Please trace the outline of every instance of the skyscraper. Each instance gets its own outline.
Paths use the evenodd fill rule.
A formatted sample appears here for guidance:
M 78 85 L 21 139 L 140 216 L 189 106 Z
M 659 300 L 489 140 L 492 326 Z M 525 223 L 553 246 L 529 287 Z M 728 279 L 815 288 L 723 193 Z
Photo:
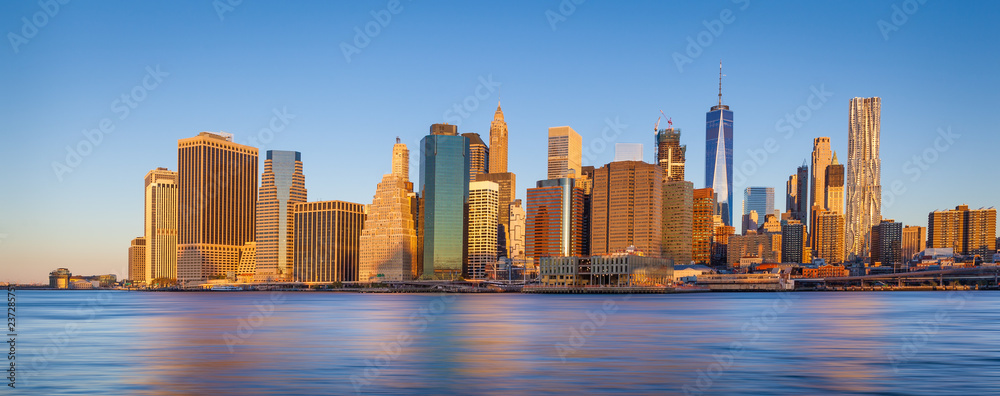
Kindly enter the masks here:
M 812 155 L 811 200 L 809 206 L 817 205 L 824 209 L 828 209 L 826 202 L 826 189 L 826 168 L 831 164 L 832 154 L 829 137 L 818 137 L 814 139 L 814 143 Z
M 359 242 L 359 271 L 358 280 L 362 282 L 375 281 L 404 281 L 412 279 L 419 259 L 416 210 L 418 204 L 416 195 L 413 191 L 413 186 L 402 166 L 409 161 L 408 149 L 397 139 L 393 149 L 392 173 L 384 175 L 377 188 L 371 205 L 367 206 L 367 213 L 362 233 Z
M 681 129 L 672 127 L 672 123 L 668 120 L 668 128 L 655 131 L 656 147 L 657 151 L 656 162 L 664 170 L 664 181 L 685 181 L 685 167 L 686 145 L 680 145 Z
M 952 248 L 955 254 L 964 255 L 979 255 L 985 259 L 996 252 L 996 208 L 971 209 L 966 205 L 959 205 L 953 210 L 934 211 L 929 214 L 927 232 L 929 248 Z
M 926 244 L 926 228 L 918 226 L 907 226 L 902 229 L 902 233 L 901 256 L 902 260 L 907 261 L 913 258 L 918 253 L 924 251 Z
M 815 217 L 816 221 L 816 230 L 815 243 L 812 250 L 815 258 L 821 258 L 828 264 L 839 264 L 845 261 L 844 237 L 845 233 L 845 224 L 844 215 L 836 213 L 829 212 L 823 209 L 818 209 Z
M 615 154 L 614 161 L 643 161 L 643 145 L 639 143 L 615 143 Z
M 462 136 L 466 137 L 469 146 L 470 162 L 470 170 L 469 168 L 470 181 L 475 181 L 477 176 L 488 172 L 490 153 L 490 149 L 483 141 L 478 133 L 463 133 Z
M 762 222 L 766 215 L 774 213 L 774 187 L 747 187 L 744 192 L 743 203 L 743 214 L 748 214 L 752 211 L 756 211 Z
M 870 249 L 870 228 L 881 221 L 881 197 L 880 174 L 881 163 L 879 155 L 880 137 L 880 112 L 881 100 L 877 97 L 870 98 L 854 98 L 850 101 L 849 144 L 846 184 L 846 229 L 845 244 L 847 259 L 868 258 Z
M 715 193 L 710 187 L 703 189 L 695 189 L 693 192 L 693 214 L 692 237 L 692 258 L 695 263 L 702 264 L 706 264 L 710 263 L 711 259 L 713 235 L 715 230 L 713 219 L 714 209 L 716 205 L 714 201 Z
M 689 264 L 692 260 L 693 193 L 693 183 L 686 181 L 668 181 L 663 184 L 663 205 L 662 212 L 663 216 L 662 235 L 662 258 L 673 259 L 675 264 Z
M 506 173 L 508 168 L 508 129 L 499 101 L 498 106 L 495 112 L 494 118 L 491 123 L 490 130 L 490 149 L 492 152 L 489 160 L 488 173 Z
M 177 279 L 182 282 L 206 280 L 210 277 L 237 272 L 240 253 L 246 242 L 254 241 L 255 237 L 258 163 L 258 148 L 237 144 L 232 141 L 232 135 L 201 132 L 199 136 L 178 140 L 178 252 Z
M 142 278 L 148 281 L 159 278 L 177 279 L 177 263 L 178 195 L 177 172 L 170 171 L 165 168 L 158 168 L 148 172 L 145 177 L 145 214 L 144 218 L 145 252 Z
M 514 202 L 516 190 L 516 175 L 511 172 L 505 172 L 501 173 L 490 173 L 478 174 L 476 179 L 469 181 L 484 181 L 493 182 L 499 185 L 498 218 L 498 240 L 500 241 L 499 256 L 508 256 L 507 252 L 509 244 L 510 203 Z
M 561 127 L 550 127 L 548 133 L 548 175 L 547 179 L 557 179 L 567 177 L 576 178 L 580 177 L 582 162 L 582 137 L 569 126 L 563 126 Z
M 826 167 L 825 184 L 825 199 L 826 209 L 832 212 L 844 214 L 844 165 L 840 164 L 834 151 L 831 164 Z
M 798 168 L 796 173 L 790 176 L 786 186 L 786 211 L 790 212 L 792 218 L 798 220 L 803 224 L 807 223 L 809 208 L 809 200 L 808 196 L 809 184 L 809 169 L 807 165 L 803 165 Z
M 131 242 L 128 252 L 128 279 L 134 283 L 147 283 L 150 279 L 146 278 L 147 252 L 146 240 L 145 237 L 136 237 Z
M 577 179 L 568 178 L 537 181 L 535 188 L 528 188 L 527 193 L 525 232 L 526 255 L 537 260 L 544 257 L 581 256 L 585 237 L 583 220 L 584 212 L 584 191 L 576 186 Z
M 469 221 L 468 242 L 468 264 L 463 271 L 465 279 L 487 279 L 487 269 L 493 267 L 497 261 L 498 241 L 498 205 L 500 189 L 498 183 L 485 181 L 470 182 L 469 193 L 469 212 L 468 217 Z
M 872 246 L 870 256 L 870 263 L 874 264 L 879 262 L 883 266 L 891 266 L 901 262 L 902 258 L 901 250 L 902 240 L 902 223 L 895 222 L 891 219 L 883 219 L 879 224 L 872 227 L 871 234 Z
M 591 240 L 590 247 L 592 256 L 603 255 L 624 251 L 632 245 L 650 257 L 659 257 L 661 253 L 662 235 L 662 207 L 663 199 L 662 186 L 663 172 L 659 166 L 638 161 L 623 161 L 610 163 L 596 170 L 592 197 Z
M 800 221 L 796 220 L 785 221 L 781 226 L 782 242 L 782 261 L 785 263 L 802 263 L 805 244 L 805 227 Z
M 705 182 L 706 188 L 711 188 L 717 195 L 715 212 L 722 216 L 722 220 L 725 225 L 733 225 L 733 212 L 732 208 L 733 194 L 733 114 L 728 105 L 723 105 L 721 85 L 722 77 L 720 61 L 719 101 L 706 115 L 706 165 Z
M 525 237 L 526 227 L 526 212 L 520 199 L 516 199 L 510 205 L 510 229 L 508 241 L 509 246 L 508 257 L 513 258 L 522 258 L 526 253 Z
M 292 209 L 295 204 L 307 202 L 307 193 L 300 152 L 294 151 L 267 150 L 257 206 L 256 245 L 256 268 L 255 281 L 290 281 L 292 277 L 294 246 L 294 213 Z
M 431 133 L 421 140 L 420 176 L 420 226 L 423 243 L 423 278 L 457 279 L 460 275 L 467 258 L 468 220 L 466 214 L 468 202 L 470 157 L 466 137 L 458 135 L 456 126 L 447 124 L 435 124 L 430 127 Z
M 320 201 L 296 204 L 293 208 L 294 212 L 294 251 L 293 280 L 300 282 L 346 282 L 359 280 L 360 239 L 365 221 L 365 206 L 361 204 L 341 201 Z

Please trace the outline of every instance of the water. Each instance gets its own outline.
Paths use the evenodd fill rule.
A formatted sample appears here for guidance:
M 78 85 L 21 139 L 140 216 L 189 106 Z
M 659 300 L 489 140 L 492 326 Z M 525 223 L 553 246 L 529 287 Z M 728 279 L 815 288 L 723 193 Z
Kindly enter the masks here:
M 227 292 L 155 293 L 105 291 L 18 291 L 18 389 L 6 394 L 432 394 L 675 393 L 706 394 L 990 394 L 1000 389 L 1000 292 L 711 293 L 675 295 L 532 295 L 510 294 L 468 295 Z

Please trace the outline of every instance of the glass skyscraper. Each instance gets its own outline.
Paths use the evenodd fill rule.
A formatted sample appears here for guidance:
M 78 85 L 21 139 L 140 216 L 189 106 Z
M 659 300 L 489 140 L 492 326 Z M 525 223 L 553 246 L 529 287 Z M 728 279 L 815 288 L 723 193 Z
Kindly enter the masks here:
M 747 187 L 744 192 L 743 211 L 742 215 L 748 214 L 752 211 L 756 211 L 762 222 L 766 215 L 774 213 L 774 187 Z
M 716 214 L 721 215 L 724 224 L 732 226 L 733 176 L 733 114 L 728 105 L 721 104 L 721 93 L 719 105 L 713 106 L 706 116 L 706 188 L 712 188 L 716 194 Z
M 458 135 L 457 126 L 446 124 L 433 124 L 431 128 L 431 134 L 421 139 L 420 172 L 419 176 L 420 194 L 420 225 L 422 230 L 423 252 L 423 277 L 428 278 L 458 278 L 462 273 L 463 266 L 467 257 L 467 246 L 468 220 L 466 214 L 469 197 L 469 183 L 470 155 L 466 137 Z

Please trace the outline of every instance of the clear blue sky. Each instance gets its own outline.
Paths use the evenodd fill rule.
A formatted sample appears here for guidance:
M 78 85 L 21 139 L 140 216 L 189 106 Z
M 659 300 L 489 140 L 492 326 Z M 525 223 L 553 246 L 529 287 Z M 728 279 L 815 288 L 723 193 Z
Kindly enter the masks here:
M 243 2 L 229 10 L 208 0 L 173 2 L 70 2 L 45 19 L 38 1 L 0 2 L 0 75 L 3 143 L 0 152 L 0 280 L 41 283 L 55 267 L 68 267 L 76 274 L 125 273 L 129 241 L 143 232 L 143 174 L 159 165 L 176 170 L 176 141 L 203 131 L 227 131 L 242 143 L 269 126 L 275 108 L 295 116 L 262 149 L 301 150 L 310 200 L 370 201 L 381 175 L 390 171 L 391 147 L 397 135 L 413 149 L 432 123 L 447 121 L 449 109 L 476 94 L 481 77 L 502 84 L 502 102 L 510 133 L 510 169 L 517 174 L 518 197 L 545 174 L 546 128 L 568 124 L 582 135 L 587 148 L 615 142 L 643 142 L 647 161 L 652 160 L 652 129 L 660 108 L 673 118 L 687 147 L 687 179 L 704 187 L 704 114 L 716 102 L 718 61 L 725 62 L 724 100 L 735 113 L 735 162 L 738 169 L 770 137 L 780 146 L 736 190 L 738 212 L 744 186 L 775 186 L 777 204 L 783 205 L 785 179 L 810 155 L 812 137 L 829 136 L 842 162 L 847 156 L 848 100 L 853 97 L 879 96 L 883 99 L 881 152 L 883 189 L 896 179 L 906 191 L 883 208 L 883 215 L 909 224 L 926 225 L 927 212 L 966 203 L 975 207 L 997 205 L 998 191 L 992 154 L 1000 142 L 993 114 L 1000 103 L 1000 32 L 995 25 L 1000 3 L 930 1 L 891 20 L 898 1 L 799 2 L 795 1 L 614 2 L 589 0 L 570 9 L 558 1 L 482 2 L 402 2 L 387 24 L 348 63 L 340 43 L 355 45 L 355 27 L 363 30 L 389 2 Z M 67 149 L 86 139 L 81 131 L 99 128 L 104 118 L 114 129 L 70 172 L 58 179 L 52 163 L 66 163 Z M 460 122 L 459 131 L 487 135 L 498 92 L 480 88 L 483 101 Z M 775 123 L 807 103 L 813 87 L 832 93 L 787 140 Z M 673 58 L 700 36 L 706 45 L 680 71 Z M 935 161 L 915 179 L 905 163 L 926 150 Z M 959 139 L 933 150 L 937 129 L 950 127 Z M 584 162 L 599 166 L 613 159 L 613 148 L 593 152 Z M 120 96 L 134 92 L 143 98 L 124 118 Z M 602 138 L 607 119 L 628 125 L 612 140 Z M 148 77 L 142 89 L 148 66 L 167 74 L 160 82 Z M 713 23 L 727 9 L 727 23 Z

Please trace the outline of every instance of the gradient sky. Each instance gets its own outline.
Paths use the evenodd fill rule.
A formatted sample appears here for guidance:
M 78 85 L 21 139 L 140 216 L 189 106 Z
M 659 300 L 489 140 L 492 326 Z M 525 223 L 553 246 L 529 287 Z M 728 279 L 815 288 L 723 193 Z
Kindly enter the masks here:
M 884 204 L 882 216 L 925 227 L 928 212 L 964 204 L 976 207 L 996 205 L 998 191 L 992 155 L 1000 141 L 992 114 L 1000 101 L 1000 31 L 994 26 L 1000 3 L 931 1 L 891 18 L 904 1 L 760 1 L 636 2 L 586 1 L 570 9 L 572 1 L 440 2 L 407 1 L 348 63 L 340 44 L 355 45 L 356 28 L 363 30 L 391 2 L 243 2 L 230 10 L 208 0 L 173 2 L 69 2 L 48 18 L 36 15 L 44 9 L 36 1 L 0 2 L 0 30 L 7 39 L 0 46 L 0 105 L 4 140 L 0 152 L 0 281 L 43 282 L 56 267 L 67 267 L 75 274 L 126 273 L 129 241 L 143 233 L 143 176 L 157 166 L 177 170 L 176 141 L 204 131 L 227 131 L 243 144 L 271 124 L 275 108 L 295 116 L 260 149 L 301 150 L 310 200 L 344 200 L 369 204 L 382 174 L 390 172 L 391 146 L 398 135 L 412 150 L 433 123 L 448 121 L 448 110 L 465 102 L 475 108 L 460 119 L 459 132 L 478 132 L 486 140 L 499 92 L 479 87 L 482 100 L 471 99 L 483 79 L 499 83 L 510 140 L 509 169 L 517 174 L 517 197 L 545 176 L 547 127 L 569 125 L 582 135 L 589 152 L 584 165 L 602 165 L 613 160 L 613 143 L 643 143 L 647 162 L 653 160 L 653 125 L 661 109 L 682 129 L 682 143 L 687 145 L 687 179 L 704 188 L 705 112 L 717 102 L 718 61 L 724 61 L 724 102 L 734 110 L 735 165 L 739 168 L 772 137 L 778 147 L 735 187 L 737 213 L 745 186 L 775 186 L 777 206 L 783 210 L 785 181 L 810 154 L 813 137 L 829 136 L 842 162 L 847 160 L 848 101 L 853 97 L 879 96 L 883 100 L 881 149 L 883 190 L 897 180 L 900 193 Z M 106 117 L 114 128 L 72 171 L 57 178 L 53 163 L 66 163 L 67 147 L 77 147 Z M 815 87 L 831 93 L 788 138 L 777 122 L 806 104 Z M 146 96 L 123 119 L 118 98 L 132 92 Z M 168 73 L 153 90 L 140 89 L 149 67 Z M 700 34 L 706 46 L 691 49 L 691 62 L 678 69 L 674 54 L 684 55 Z M 934 148 L 939 128 L 950 129 L 959 138 Z M 918 175 L 911 169 L 914 154 L 933 159 Z M 606 126 L 609 121 L 624 125 L 617 136 Z M 416 154 L 412 153 L 411 179 L 417 181 Z M 724 12 L 730 23 L 716 22 Z M 12 34 L 26 38 L 15 45 Z

